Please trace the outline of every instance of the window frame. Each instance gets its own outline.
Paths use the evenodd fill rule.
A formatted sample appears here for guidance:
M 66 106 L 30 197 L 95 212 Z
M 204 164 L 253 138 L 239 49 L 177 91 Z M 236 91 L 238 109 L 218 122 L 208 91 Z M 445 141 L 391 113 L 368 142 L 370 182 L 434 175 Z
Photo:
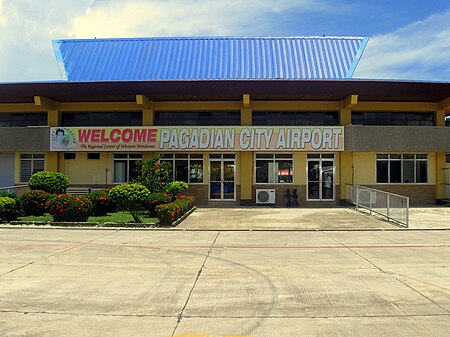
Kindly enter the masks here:
M 285 184 L 290 185 L 294 184 L 294 157 L 293 153 L 280 152 L 276 153 L 270 152 L 259 152 L 254 154 L 254 162 L 253 160 L 254 168 L 253 172 L 254 174 L 253 184 L 270 185 L 274 184 L 279 185 Z M 276 181 L 272 182 L 268 181 L 269 182 L 257 182 L 257 161 L 266 161 L 273 164 L 273 177 L 276 177 Z M 291 177 L 292 177 L 290 182 L 280 182 L 278 172 L 276 172 L 275 167 L 276 167 L 275 163 L 281 161 L 290 161 L 292 166 L 291 173 Z M 268 178 L 270 175 L 268 171 Z M 271 158 L 268 157 L 271 156 Z
M 187 165 L 188 169 L 187 175 L 188 179 L 187 184 L 198 185 L 205 184 L 205 157 L 203 153 L 161 153 L 160 156 L 159 162 L 163 161 L 168 162 L 172 165 L 172 181 L 176 181 L 176 161 L 187 161 Z M 193 161 L 202 161 L 201 175 L 202 181 L 200 182 L 191 182 L 191 166 Z M 176 158 L 177 155 L 180 156 L 182 155 L 187 157 L 182 157 Z M 194 156 L 202 156 L 200 157 L 196 157 Z
M 376 153 L 375 173 L 376 185 L 383 185 L 387 184 L 392 185 L 425 185 L 429 184 L 429 158 L 428 154 L 420 153 Z M 387 182 L 379 182 L 378 175 L 379 170 L 378 165 L 379 162 L 387 163 Z M 414 173 L 414 181 L 410 182 L 405 182 L 405 163 L 413 163 Z M 392 182 L 391 175 L 391 170 L 393 167 L 390 163 L 400 163 L 400 182 Z M 417 169 L 417 164 L 426 162 L 426 182 L 416 182 L 420 179 L 420 174 Z M 386 156 L 386 158 L 378 158 L 382 156 Z M 423 156 L 426 158 L 419 158 Z
M 130 182 L 130 164 L 131 162 L 142 161 L 142 153 L 113 153 L 112 164 L 113 169 L 112 176 L 113 184 L 125 184 Z M 116 181 L 116 167 L 115 163 L 121 161 L 126 161 L 126 177 L 125 181 Z M 126 157 L 120 157 L 116 158 L 116 156 L 124 156 L 122 155 L 126 155 Z M 136 157 L 131 157 L 131 156 L 135 156 Z
M 19 156 L 19 182 L 22 183 L 27 183 L 32 175 L 37 172 L 45 171 L 45 161 L 46 157 L 44 153 L 20 153 Z M 23 162 L 27 161 L 31 162 L 30 170 L 30 174 L 28 178 L 25 180 L 22 179 L 22 172 Z M 37 162 L 42 162 L 42 169 L 35 169 Z M 29 158 L 22 158 L 22 156 L 32 156 Z

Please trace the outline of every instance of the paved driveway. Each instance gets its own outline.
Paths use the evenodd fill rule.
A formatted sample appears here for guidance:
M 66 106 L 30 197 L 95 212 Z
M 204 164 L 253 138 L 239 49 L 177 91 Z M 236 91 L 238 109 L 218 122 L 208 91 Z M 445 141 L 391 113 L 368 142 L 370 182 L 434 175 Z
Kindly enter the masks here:
M 258 336 L 447 336 L 450 329 L 450 230 L 396 231 L 277 231 L 101 230 L 15 229 L 0 228 L 0 336 L 134 336 L 166 337 L 190 334 Z
M 355 229 L 394 229 L 400 227 L 384 220 L 380 217 L 370 216 L 366 213 L 362 213 L 352 208 L 341 207 L 333 208 L 287 208 L 253 207 L 243 207 L 241 208 L 199 208 L 180 224 L 178 228 L 201 229 L 215 229 L 219 230 L 230 229 L 266 229 L 289 230 L 320 229 L 324 230 Z M 450 228 L 450 207 L 431 207 L 427 208 L 410 208 L 410 228 Z

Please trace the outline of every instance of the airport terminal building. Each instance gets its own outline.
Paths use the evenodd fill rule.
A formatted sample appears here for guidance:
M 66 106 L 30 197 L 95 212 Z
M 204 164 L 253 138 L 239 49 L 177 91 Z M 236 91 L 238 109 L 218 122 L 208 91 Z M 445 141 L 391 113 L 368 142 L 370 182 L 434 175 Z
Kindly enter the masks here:
M 410 205 L 432 205 L 450 197 L 446 194 L 450 168 L 450 128 L 445 126 L 445 116 L 450 113 L 450 82 L 397 81 L 352 79 L 352 75 L 367 43 L 366 37 L 186 37 L 170 38 L 59 40 L 53 43 L 62 81 L 0 83 L 0 187 L 25 185 L 33 173 L 44 170 L 64 172 L 69 178 L 72 187 L 91 189 L 109 187 L 133 180 L 135 162 L 157 155 L 173 164 L 173 179 L 186 181 L 197 205 L 222 206 L 283 205 L 286 190 L 297 193 L 300 206 L 337 205 L 346 200 L 346 185 L 362 185 L 410 197 Z

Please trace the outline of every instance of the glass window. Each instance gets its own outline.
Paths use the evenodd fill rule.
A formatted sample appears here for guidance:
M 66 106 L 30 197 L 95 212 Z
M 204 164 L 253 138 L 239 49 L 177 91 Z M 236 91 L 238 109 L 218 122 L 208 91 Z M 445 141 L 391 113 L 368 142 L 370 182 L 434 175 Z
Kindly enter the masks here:
M 408 184 L 409 183 L 428 183 L 428 162 L 427 155 L 421 154 L 378 154 L 377 157 L 376 173 L 377 179 L 377 183 L 391 183 L 395 184 L 402 183 Z
M 357 125 L 368 125 L 389 126 L 387 125 L 396 126 L 433 126 L 435 119 L 434 112 L 396 112 L 382 111 L 374 112 L 352 111 L 352 124 Z
M 450 162 L 450 154 L 446 154 L 446 163 L 449 164 Z
M 89 152 L 87 156 L 87 159 L 90 160 L 99 160 L 100 158 L 100 153 L 93 153 Z
M 71 127 L 84 126 L 142 126 L 142 112 L 138 111 L 123 112 L 117 111 L 101 111 L 99 112 L 63 112 L 61 118 L 61 126 Z
M 35 173 L 40 171 L 44 171 L 45 161 L 44 154 L 20 154 L 20 182 L 28 182 L 31 176 Z
M 47 126 L 47 112 L 40 112 L 38 113 L 0 113 L 0 127 L 17 127 L 38 126 Z
M 239 111 L 170 111 L 166 112 L 155 112 L 155 125 L 158 126 L 238 126 L 241 124 L 240 113 Z
M 190 184 L 203 183 L 203 154 L 171 154 L 166 153 L 161 155 L 161 161 L 170 162 L 173 168 L 173 180 L 179 181 L 183 181 Z
M 279 112 L 267 111 L 254 111 L 252 115 L 252 125 L 257 126 L 335 126 L 339 124 L 338 111 L 283 111 Z
M 255 171 L 256 183 L 293 183 L 293 154 L 255 154 Z
M 67 160 L 75 160 L 76 158 L 76 153 L 64 153 L 64 159 Z
M 137 162 L 142 160 L 142 154 L 114 154 L 113 161 L 113 169 L 114 183 L 127 183 L 131 181 L 137 177 L 137 173 L 135 171 L 137 164 Z

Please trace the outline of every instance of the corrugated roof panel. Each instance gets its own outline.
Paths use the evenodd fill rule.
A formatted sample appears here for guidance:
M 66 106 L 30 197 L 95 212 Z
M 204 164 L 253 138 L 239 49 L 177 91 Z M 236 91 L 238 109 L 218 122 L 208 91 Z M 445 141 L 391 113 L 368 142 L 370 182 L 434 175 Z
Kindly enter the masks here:
M 57 40 L 53 42 L 56 57 L 59 65 L 62 78 L 71 81 L 147 80 L 264 80 L 337 79 L 351 77 L 368 41 L 361 37 L 186 37 L 175 38 L 98 39 L 76 40 Z

